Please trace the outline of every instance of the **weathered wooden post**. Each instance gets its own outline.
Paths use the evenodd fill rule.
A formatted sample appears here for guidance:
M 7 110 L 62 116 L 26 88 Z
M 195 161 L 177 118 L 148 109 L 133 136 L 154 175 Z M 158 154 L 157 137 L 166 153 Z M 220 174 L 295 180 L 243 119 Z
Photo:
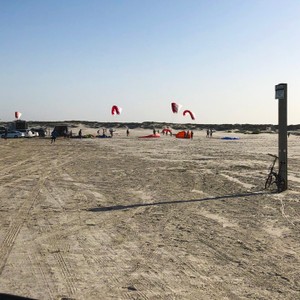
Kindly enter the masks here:
M 278 99 L 278 127 L 279 131 L 278 146 L 279 168 L 279 172 L 280 178 L 284 179 L 282 186 L 278 192 L 284 191 L 288 188 L 287 167 L 288 169 L 287 152 L 287 137 L 288 139 L 287 132 L 287 83 L 281 83 L 275 86 L 275 99 Z

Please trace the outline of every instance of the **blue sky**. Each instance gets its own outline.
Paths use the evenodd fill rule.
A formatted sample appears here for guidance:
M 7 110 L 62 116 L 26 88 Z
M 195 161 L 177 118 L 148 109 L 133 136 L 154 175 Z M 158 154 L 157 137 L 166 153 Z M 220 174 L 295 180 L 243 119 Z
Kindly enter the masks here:
M 14 111 L 21 111 L 22 119 L 47 121 L 62 120 L 116 121 L 125 122 L 158 121 L 179 123 L 190 122 L 204 124 L 219 123 L 278 123 L 278 104 L 274 97 L 274 86 L 280 82 L 288 83 L 288 124 L 300 124 L 300 1 L 254 0 L 219 0 L 214 1 L 186 0 L 0 0 L 0 121 L 14 120 Z M 184 105 L 180 114 L 171 113 L 170 102 L 176 102 Z M 112 116 L 110 111 L 113 104 L 122 107 L 122 115 Z M 195 122 L 181 113 L 185 108 L 193 111 L 196 116 Z

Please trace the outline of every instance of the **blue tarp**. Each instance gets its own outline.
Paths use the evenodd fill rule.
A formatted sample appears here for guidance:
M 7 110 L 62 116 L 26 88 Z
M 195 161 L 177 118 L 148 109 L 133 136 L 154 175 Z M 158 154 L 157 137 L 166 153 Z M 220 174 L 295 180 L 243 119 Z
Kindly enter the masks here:
M 235 137 L 223 137 L 220 139 L 227 140 L 238 140 L 241 138 Z

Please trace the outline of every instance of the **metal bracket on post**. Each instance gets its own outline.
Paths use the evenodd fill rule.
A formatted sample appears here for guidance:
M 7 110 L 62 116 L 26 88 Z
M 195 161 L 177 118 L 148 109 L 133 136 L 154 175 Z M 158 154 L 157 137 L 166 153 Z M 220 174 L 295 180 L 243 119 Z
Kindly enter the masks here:
M 279 177 L 283 180 L 279 191 L 277 192 L 282 192 L 288 188 L 287 171 L 288 162 L 287 159 L 287 102 L 287 83 L 281 83 L 275 86 L 275 99 L 278 99 L 278 127 L 279 133 L 278 146 L 279 168 Z

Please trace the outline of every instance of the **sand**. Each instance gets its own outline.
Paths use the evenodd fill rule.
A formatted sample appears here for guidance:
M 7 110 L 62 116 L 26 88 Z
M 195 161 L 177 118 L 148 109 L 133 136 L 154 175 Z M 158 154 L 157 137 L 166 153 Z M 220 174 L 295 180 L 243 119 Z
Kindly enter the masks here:
M 271 158 L 266 153 L 276 153 L 278 135 L 272 134 L 246 135 L 218 132 L 211 138 L 205 138 L 205 131 L 196 131 L 193 140 L 182 140 L 167 136 L 156 139 L 138 139 L 139 135 L 152 134 L 149 130 L 132 130 L 128 138 L 124 130 L 118 129 L 113 139 L 57 139 L 55 144 L 43 138 L 0 140 L 0 292 L 42 299 L 300 299 L 300 173 L 300 137 L 289 136 L 289 190 L 279 194 L 264 190 L 264 184 Z M 220 140 L 221 136 L 239 136 L 241 140 L 231 141 Z

